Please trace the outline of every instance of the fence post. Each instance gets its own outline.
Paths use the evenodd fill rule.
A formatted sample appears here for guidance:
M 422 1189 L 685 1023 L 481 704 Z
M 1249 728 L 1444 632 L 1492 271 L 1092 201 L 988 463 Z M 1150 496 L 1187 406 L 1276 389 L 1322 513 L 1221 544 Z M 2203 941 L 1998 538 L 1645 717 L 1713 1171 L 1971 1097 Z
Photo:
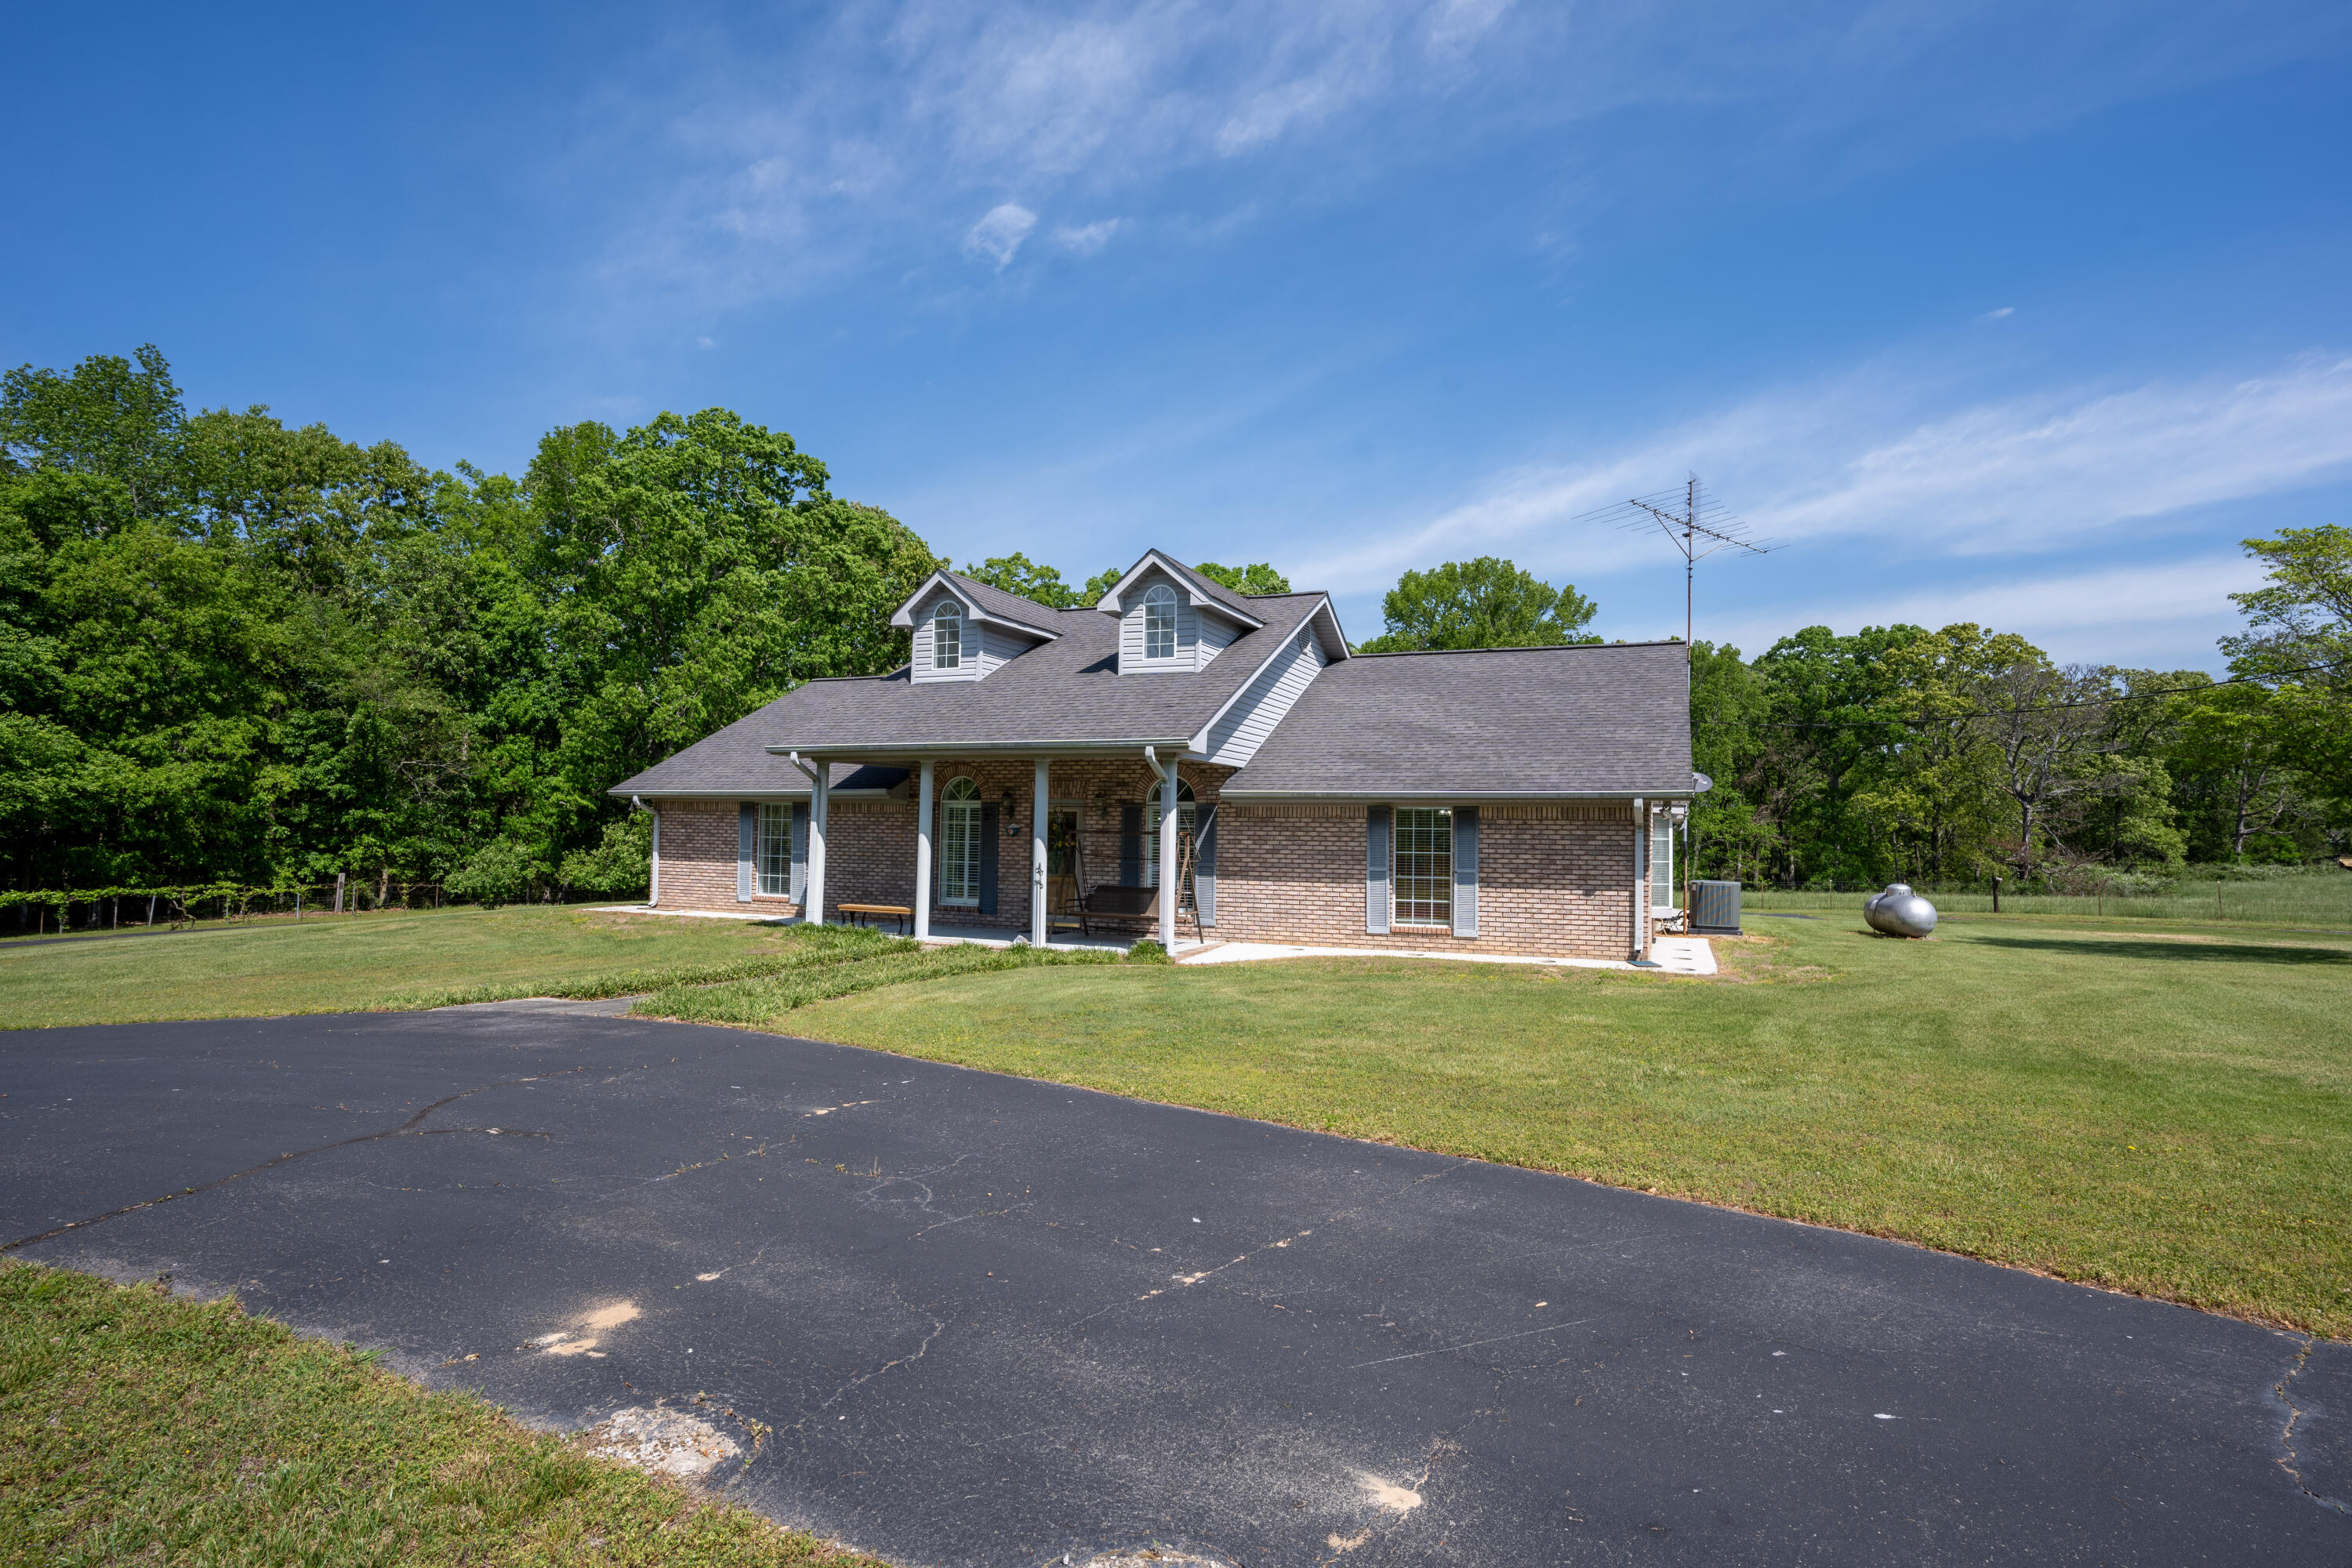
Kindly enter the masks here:
M 2000 894 L 2002 879 L 1997 875 L 1992 878 L 1992 912 L 1998 914 L 2000 910 Z
M 344 912 L 346 873 L 340 871 L 336 874 L 334 912 L 339 915 Z

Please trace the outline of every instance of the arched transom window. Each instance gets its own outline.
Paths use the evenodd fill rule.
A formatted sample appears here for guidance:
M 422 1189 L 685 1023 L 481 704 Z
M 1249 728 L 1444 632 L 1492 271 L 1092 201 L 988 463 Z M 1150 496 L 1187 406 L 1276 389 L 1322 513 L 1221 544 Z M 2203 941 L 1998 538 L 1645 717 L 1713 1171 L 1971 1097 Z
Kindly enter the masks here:
M 963 619 L 961 607 L 951 599 L 939 605 L 933 617 L 932 668 L 937 669 L 955 669 L 961 667 Z
M 1144 595 L 1143 623 L 1144 645 L 1143 657 L 1147 659 L 1173 658 L 1177 650 L 1177 614 L 1175 591 L 1164 583 L 1150 587 Z
M 980 903 L 982 841 L 982 799 L 973 779 L 960 776 L 946 784 L 940 805 L 939 891 L 942 905 L 974 908 Z
M 1145 887 L 1160 886 L 1160 829 L 1164 785 L 1153 784 L 1144 810 L 1143 877 Z M 1180 779 L 1178 788 L 1178 851 L 1180 866 L 1190 852 L 1197 833 L 1198 809 L 1192 784 Z

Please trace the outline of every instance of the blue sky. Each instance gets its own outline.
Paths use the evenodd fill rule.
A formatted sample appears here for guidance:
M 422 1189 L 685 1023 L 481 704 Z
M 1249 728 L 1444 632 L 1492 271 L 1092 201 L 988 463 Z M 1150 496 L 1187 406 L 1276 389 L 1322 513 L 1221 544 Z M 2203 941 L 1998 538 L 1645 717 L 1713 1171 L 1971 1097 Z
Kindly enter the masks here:
M 268 404 L 285 419 L 511 471 L 551 425 L 723 405 L 793 435 L 830 466 L 837 492 L 886 506 L 960 563 L 1017 549 L 1083 576 L 1155 544 L 1190 559 L 1271 560 L 1301 585 L 1333 589 L 1352 636 L 1378 633 L 1380 595 L 1402 568 L 1495 552 L 1597 598 L 1606 636 L 1680 633 L 1680 562 L 1665 542 L 1575 521 L 1594 506 L 1700 476 L 1780 551 L 1701 566 L 1699 633 L 1758 651 L 1795 626 L 1973 620 L 2031 636 L 2060 658 L 2212 668 L 2250 532 L 2344 517 L 2352 491 L 2352 9 L 2343 5 L 1821 5 L 1768 7 L 1424 3 L 1037 5 L 307 7 L 49 7 L 12 23 L 0 90 L 12 181 L 0 212 L 0 362 L 53 364 L 156 342 L 199 405 Z

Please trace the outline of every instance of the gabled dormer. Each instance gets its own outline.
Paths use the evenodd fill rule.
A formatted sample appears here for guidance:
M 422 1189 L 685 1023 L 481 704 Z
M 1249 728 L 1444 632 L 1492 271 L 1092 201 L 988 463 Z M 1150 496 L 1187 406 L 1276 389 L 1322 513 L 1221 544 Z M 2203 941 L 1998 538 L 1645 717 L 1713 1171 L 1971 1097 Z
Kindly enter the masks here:
M 1120 618 L 1118 669 L 1122 675 L 1202 669 L 1237 638 L 1265 624 L 1243 598 L 1154 550 L 1144 556 L 1097 601 L 1096 609 Z
M 1053 626 L 1056 611 L 954 574 L 936 571 L 892 616 L 890 625 L 912 632 L 911 679 L 916 682 L 980 680 L 1015 657 L 1060 637 Z

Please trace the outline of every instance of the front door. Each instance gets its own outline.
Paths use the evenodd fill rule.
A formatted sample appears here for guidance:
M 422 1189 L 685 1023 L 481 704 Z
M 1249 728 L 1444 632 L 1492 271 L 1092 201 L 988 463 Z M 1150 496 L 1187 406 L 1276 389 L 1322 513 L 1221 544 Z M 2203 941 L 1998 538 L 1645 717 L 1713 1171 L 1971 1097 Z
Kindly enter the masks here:
M 1078 840 L 1079 814 L 1076 808 L 1054 807 L 1048 814 L 1047 852 L 1048 865 L 1047 909 L 1050 914 L 1075 916 L 1079 908 L 1081 866 Z

